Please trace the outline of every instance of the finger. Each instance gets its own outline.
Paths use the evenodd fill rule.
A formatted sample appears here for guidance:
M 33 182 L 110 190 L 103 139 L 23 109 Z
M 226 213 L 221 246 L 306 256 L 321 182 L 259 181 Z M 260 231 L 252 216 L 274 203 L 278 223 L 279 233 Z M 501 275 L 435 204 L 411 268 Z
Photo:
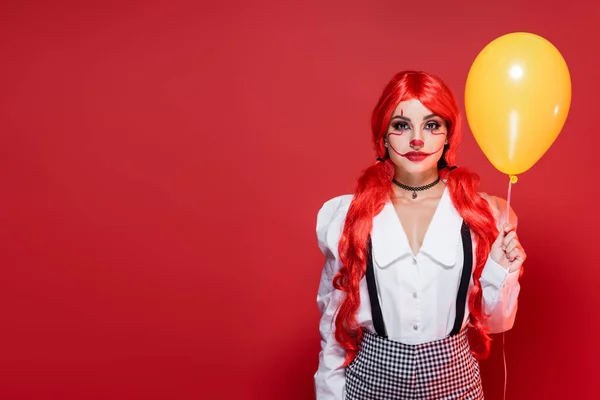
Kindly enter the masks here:
M 507 253 L 507 258 L 512 262 L 518 259 L 524 261 L 525 254 L 520 247 L 516 247 L 518 248 L 514 248 L 511 252 Z
M 511 223 L 507 223 L 503 226 L 503 230 L 504 230 L 506 234 L 514 230 L 514 228 Z
M 527 258 L 527 256 L 523 248 L 519 246 L 519 250 L 520 250 L 516 257 L 516 259 L 520 261 L 522 264 Z
M 518 249 L 514 249 L 510 252 L 506 253 L 506 255 L 507 259 L 511 262 L 515 261 L 516 257 L 518 253 Z
M 502 244 L 503 248 L 507 248 L 508 244 L 514 239 L 516 238 L 516 233 L 515 231 L 511 231 L 507 234 L 506 234 L 502 242 Z
M 518 239 L 514 238 L 506 245 L 505 253 L 510 253 L 512 250 L 520 245 Z
M 526 257 L 525 253 L 523 252 L 519 252 L 515 258 L 513 259 L 515 260 L 509 261 L 510 265 L 509 269 L 512 271 L 516 270 L 520 268 L 521 268 L 525 261 Z

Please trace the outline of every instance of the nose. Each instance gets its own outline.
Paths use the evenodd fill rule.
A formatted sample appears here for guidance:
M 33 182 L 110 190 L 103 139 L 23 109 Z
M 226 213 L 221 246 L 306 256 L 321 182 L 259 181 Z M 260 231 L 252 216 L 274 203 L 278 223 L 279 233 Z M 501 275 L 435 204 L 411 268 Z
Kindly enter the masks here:
M 424 146 L 424 142 L 422 140 L 418 139 L 412 139 L 409 144 L 410 144 L 411 147 L 415 149 L 419 149 L 423 147 Z

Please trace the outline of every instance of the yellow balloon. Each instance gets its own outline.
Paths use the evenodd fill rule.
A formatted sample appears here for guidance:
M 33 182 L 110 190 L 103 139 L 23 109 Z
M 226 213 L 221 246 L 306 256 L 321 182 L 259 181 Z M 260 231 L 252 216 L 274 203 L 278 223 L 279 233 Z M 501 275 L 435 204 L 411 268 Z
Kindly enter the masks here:
M 479 146 L 496 169 L 510 175 L 516 175 L 527 171 L 539 160 L 555 141 L 564 125 L 571 104 L 571 81 L 567 64 L 558 50 L 547 40 L 537 35 L 523 32 L 517 32 L 502 36 L 489 43 L 478 55 L 471 67 L 467 78 L 465 92 L 465 106 L 467 119 L 472 132 Z

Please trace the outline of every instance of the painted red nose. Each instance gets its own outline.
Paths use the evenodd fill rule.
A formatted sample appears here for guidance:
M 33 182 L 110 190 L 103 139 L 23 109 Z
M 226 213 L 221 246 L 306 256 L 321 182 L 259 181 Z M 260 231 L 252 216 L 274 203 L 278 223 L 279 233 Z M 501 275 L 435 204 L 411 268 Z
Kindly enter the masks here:
M 422 147 L 424 146 L 424 142 L 422 140 L 414 139 L 410 141 L 410 145 L 413 147 Z

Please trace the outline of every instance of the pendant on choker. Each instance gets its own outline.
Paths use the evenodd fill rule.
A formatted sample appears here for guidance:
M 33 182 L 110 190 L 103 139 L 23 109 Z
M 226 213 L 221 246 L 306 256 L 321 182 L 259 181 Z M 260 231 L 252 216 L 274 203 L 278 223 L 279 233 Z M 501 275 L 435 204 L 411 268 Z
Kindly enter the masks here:
M 433 182 L 429 184 L 421 186 L 414 187 L 403 184 L 392 178 L 392 182 L 399 187 L 405 190 L 413 192 L 411 196 L 413 200 L 414 199 L 418 197 L 417 191 L 423 191 L 431 188 L 435 186 L 440 181 L 440 177 L 438 176 L 436 180 Z

